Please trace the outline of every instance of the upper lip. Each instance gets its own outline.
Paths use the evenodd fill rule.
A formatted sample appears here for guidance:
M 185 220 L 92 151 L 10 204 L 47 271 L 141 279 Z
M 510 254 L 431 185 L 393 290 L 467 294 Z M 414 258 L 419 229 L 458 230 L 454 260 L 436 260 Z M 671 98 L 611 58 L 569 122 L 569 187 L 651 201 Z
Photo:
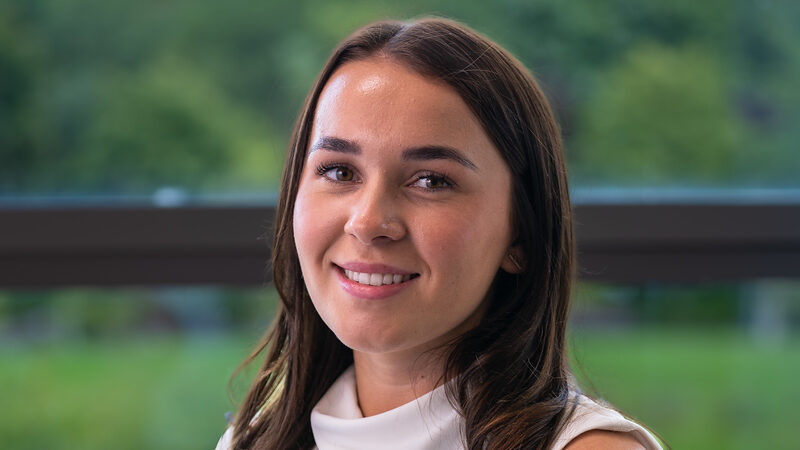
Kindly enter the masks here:
M 412 275 L 416 273 L 385 264 L 360 262 L 352 261 L 354 262 L 336 263 L 336 265 L 346 270 L 362 273 L 378 273 L 389 274 Z

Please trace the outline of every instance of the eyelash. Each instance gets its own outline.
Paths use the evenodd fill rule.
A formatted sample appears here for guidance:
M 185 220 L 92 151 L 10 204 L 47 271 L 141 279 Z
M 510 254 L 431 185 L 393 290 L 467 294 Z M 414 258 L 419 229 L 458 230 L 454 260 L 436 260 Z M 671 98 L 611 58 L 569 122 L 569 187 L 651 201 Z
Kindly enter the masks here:
M 421 180 L 428 179 L 437 180 L 446 184 L 446 186 L 437 188 L 419 187 L 422 189 L 429 192 L 433 192 L 451 189 L 456 186 L 445 173 L 427 172 L 415 177 L 414 184 Z M 320 164 L 316 169 L 317 175 L 323 177 L 330 182 L 337 183 L 347 183 L 350 181 L 342 181 L 326 176 L 326 173 L 334 169 L 344 168 L 354 173 L 354 171 L 346 163 L 329 163 L 327 164 Z
M 425 179 L 438 180 L 447 185 L 443 187 L 433 188 L 423 187 L 421 188 L 427 191 L 432 192 L 450 189 L 454 188 L 454 183 L 444 174 L 437 173 L 433 172 L 427 172 L 415 178 L 415 183 L 421 180 Z
M 342 181 L 338 180 L 325 176 L 326 173 L 334 169 L 343 168 L 352 171 L 352 170 L 347 164 L 343 163 L 329 163 L 327 164 L 321 164 L 317 167 L 316 172 L 318 176 L 323 176 L 329 181 L 337 183 L 343 183 L 347 181 Z

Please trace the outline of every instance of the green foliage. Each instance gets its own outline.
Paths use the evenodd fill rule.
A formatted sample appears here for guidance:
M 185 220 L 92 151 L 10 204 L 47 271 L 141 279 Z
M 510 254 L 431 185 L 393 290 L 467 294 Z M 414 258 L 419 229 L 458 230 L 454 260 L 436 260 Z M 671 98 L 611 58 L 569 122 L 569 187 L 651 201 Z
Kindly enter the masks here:
M 572 362 L 579 380 L 587 392 L 608 400 L 623 411 L 651 427 L 674 449 L 749 449 L 753 448 L 790 449 L 796 447 L 794 406 L 800 398 L 795 379 L 800 367 L 800 353 L 796 334 L 782 343 L 767 345 L 749 339 L 745 335 L 721 328 L 674 328 L 603 332 L 575 329 L 572 334 Z
M 0 339 L 10 342 L 49 342 L 62 339 L 94 339 L 117 338 L 145 333 L 163 333 L 178 330 L 194 333 L 225 329 L 253 330 L 260 333 L 267 328 L 270 318 L 274 316 L 278 301 L 277 293 L 272 288 L 244 289 L 201 287 L 163 287 L 156 289 L 117 289 L 112 291 L 99 289 L 76 288 L 47 291 L 28 290 L 18 291 L 0 291 Z
M 196 70 L 188 70 L 187 65 L 174 60 L 162 60 L 134 75 L 123 75 L 113 79 L 100 95 L 98 102 L 98 116 L 87 131 L 86 146 L 78 150 L 72 162 L 76 166 L 68 172 L 83 175 L 83 179 L 74 180 L 81 186 L 101 187 L 107 192 L 143 191 L 149 186 L 170 185 L 189 186 L 199 179 L 204 190 L 223 189 L 238 179 L 242 186 L 262 186 L 257 177 L 275 180 L 279 175 L 280 160 L 275 149 L 268 146 L 268 133 L 254 120 L 255 114 L 249 114 L 233 104 Z
M 743 169 L 736 164 L 736 150 L 741 138 L 741 125 L 729 100 L 722 69 L 711 52 L 698 48 L 671 49 L 653 43 L 646 43 L 630 50 L 624 61 L 608 72 L 596 85 L 596 89 L 578 122 L 582 132 L 574 141 L 575 159 L 579 162 L 577 176 L 581 179 L 595 184 L 622 183 L 632 186 L 647 183 L 657 185 L 690 183 L 707 184 L 722 181 L 734 182 Z
M 753 295 L 744 284 L 718 284 L 688 285 L 651 283 L 642 285 L 617 285 L 583 282 L 577 284 L 573 302 L 573 311 L 579 318 L 586 317 L 586 321 L 602 322 L 602 316 L 608 316 L 616 320 L 650 326 L 697 326 L 701 327 L 728 326 L 739 324 L 748 313 L 745 309 L 745 305 L 752 301 Z M 777 294 L 775 298 L 784 298 L 786 294 Z
M 25 173 L 19 171 L 17 166 L 21 163 L 26 166 L 35 162 L 35 155 L 29 151 L 36 145 L 35 120 L 32 115 L 31 104 L 33 99 L 38 62 L 35 48 L 28 44 L 25 33 L 9 22 L 10 17 L 0 14 L 0 192 L 16 187 L 24 182 Z
M 226 426 L 221 412 L 234 410 L 225 388 L 229 375 L 247 353 L 256 335 L 243 336 L 169 337 L 100 340 L 89 343 L 62 341 L 48 346 L 0 347 L 0 383 L 4 386 L 0 425 L 4 447 L 16 449 L 179 449 L 212 448 Z M 800 398 L 795 379 L 800 367 L 797 336 L 781 345 L 765 347 L 731 331 L 676 328 L 606 332 L 576 330 L 572 334 L 572 361 L 583 386 L 654 429 L 675 449 L 747 449 L 751 448 L 790 449 L 796 447 L 794 409 Z
M 384 0 L 266 2 L 193 0 L 128 2 L 41 0 L 2 0 L 0 8 L 0 191 L 5 194 L 85 192 L 146 193 L 168 185 L 195 193 L 274 190 L 291 127 L 305 95 L 334 43 L 359 26 L 374 19 L 414 17 L 434 13 L 462 20 L 501 42 L 529 66 L 539 78 L 564 126 L 573 185 L 796 186 L 800 162 L 795 149 L 800 138 L 800 91 L 795 88 L 800 70 L 800 8 L 793 2 L 657 1 L 614 0 L 459 2 L 440 0 L 394 3 Z
M 0 414 L 0 431 L 6 448 L 23 449 L 93 449 L 114 448 L 119 449 L 156 448 L 171 449 L 212 447 L 225 427 L 223 412 L 232 409 L 225 387 L 229 375 L 246 353 L 245 340 L 217 339 L 210 338 L 189 340 L 172 337 L 96 341 L 90 344 L 68 343 L 19 349 L 4 347 L 0 352 L 0 381 L 6 387 L 4 397 L 5 412 Z

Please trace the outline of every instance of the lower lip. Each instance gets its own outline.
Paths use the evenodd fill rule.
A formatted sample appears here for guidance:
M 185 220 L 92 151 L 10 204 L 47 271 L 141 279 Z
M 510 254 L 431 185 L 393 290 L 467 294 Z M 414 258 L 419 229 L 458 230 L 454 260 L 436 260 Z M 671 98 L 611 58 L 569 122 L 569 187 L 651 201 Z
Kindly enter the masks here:
M 355 297 L 366 299 L 381 299 L 390 297 L 409 287 L 416 279 L 416 277 L 404 282 L 393 284 L 377 286 L 362 284 L 354 281 L 347 278 L 342 269 L 337 266 L 335 268 L 338 275 L 338 279 L 340 284 L 346 292 Z

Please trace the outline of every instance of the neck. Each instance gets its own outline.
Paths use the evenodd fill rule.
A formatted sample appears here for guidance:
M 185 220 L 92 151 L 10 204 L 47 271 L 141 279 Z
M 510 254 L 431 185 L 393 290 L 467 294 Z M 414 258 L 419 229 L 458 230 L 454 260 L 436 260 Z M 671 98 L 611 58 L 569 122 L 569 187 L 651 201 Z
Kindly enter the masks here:
M 468 318 L 457 327 L 434 341 L 415 348 L 392 352 L 380 353 L 370 353 L 353 350 L 357 394 L 359 406 L 364 417 L 380 414 L 412 401 L 433 390 L 445 381 L 444 365 L 448 354 L 452 349 L 451 340 L 476 326 L 484 315 L 489 302 L 484 301 L 480 307 Z
M 385 412 L 412 401 L 434 389 L 443 382 L 443 366 L 444 360 L 440 352 L 433 352 L 429 355 L 420 356 L 417 352 L 410 356 L 400 355 L 372 354 L 354 351 L 354 361 L 356 380 L 356 386 L 359 404 L 362 414 L 367 417 Z

